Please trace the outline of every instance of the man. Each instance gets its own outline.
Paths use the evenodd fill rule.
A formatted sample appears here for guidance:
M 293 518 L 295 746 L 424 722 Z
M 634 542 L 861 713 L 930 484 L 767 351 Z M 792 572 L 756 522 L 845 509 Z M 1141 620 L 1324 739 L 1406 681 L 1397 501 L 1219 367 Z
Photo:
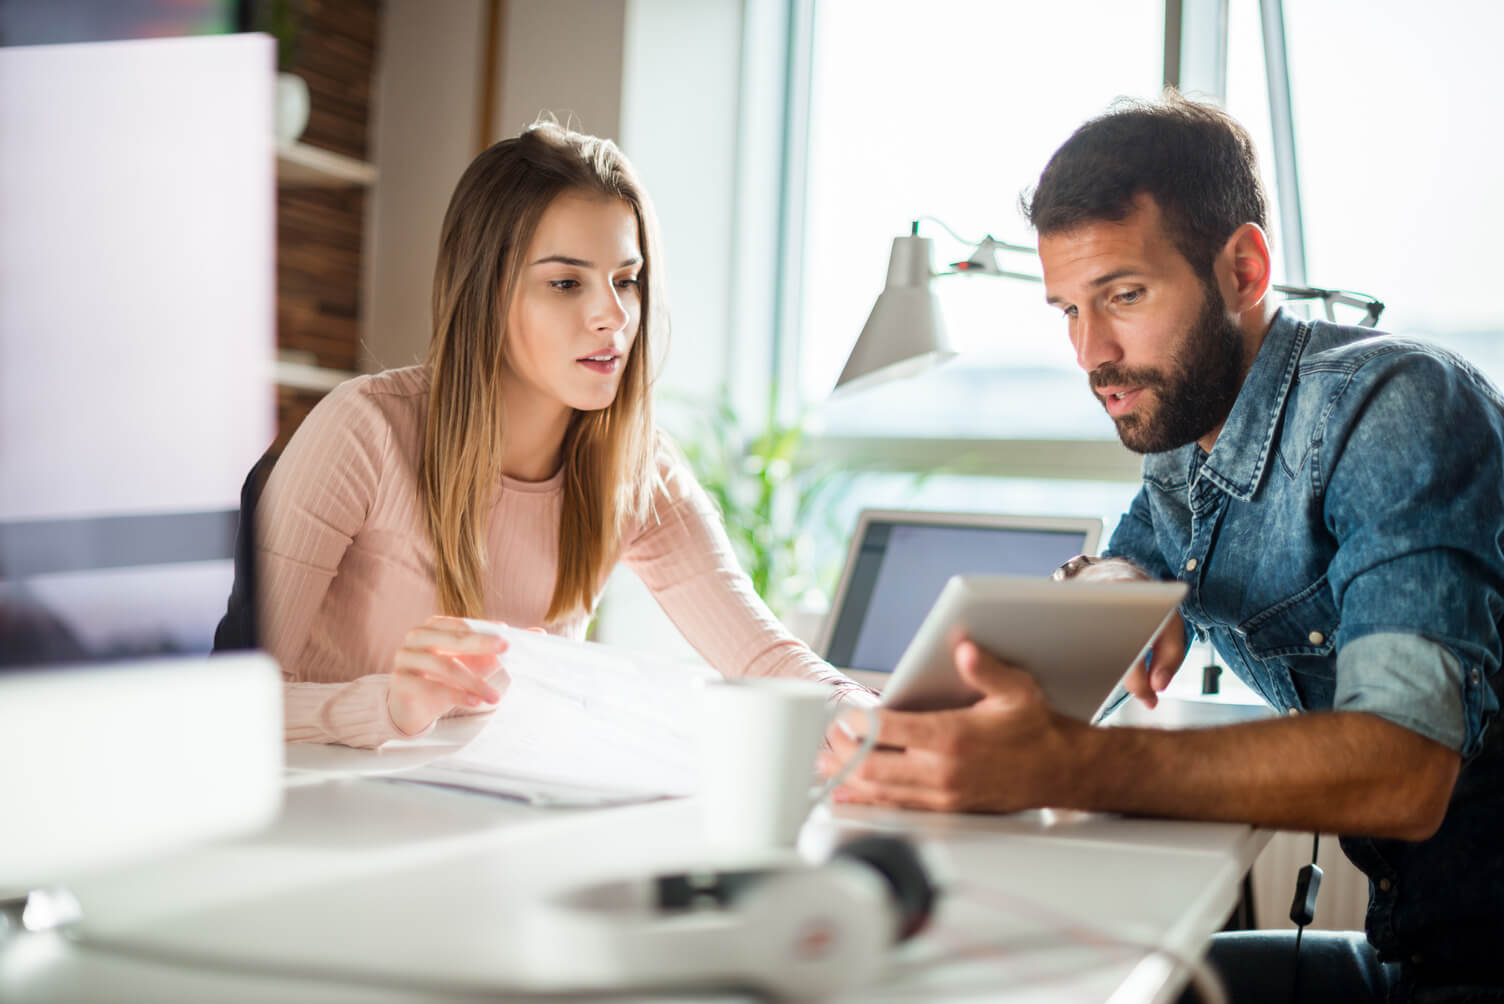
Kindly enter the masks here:
M 1281 829 L 1340 833 L 1345 852 L 1372 880 L 1366 937 L 1307 937 L 1300 966 L 1300 997 L 1309 1000 L 1504 1000 L 1504 964 L 1494 954 L 1504 927 L 1504 731 L 1494 725 L 1504 601 L 1504 409 L 1497 391 L 1469 365 L 1428 345 L 1296 317 L 1272 303 L 1265 202 L 1247 132 L 1221 112 L 1171 95 L 1162 103 L 1120 107 L 1082 126 L 1051 158 L 1026 208 L 1038 235 L 1047 299 L 1061 310 L 1080 365 L 1127 447 L 1144 454 L 1143 486 L 1109 542 L 1107 562 L 1145 576 L 1188 583 L 1182 618 L 1126 681 L 1151 706 L 1184 656 L 1184 624 L 1211 641 L 1230 667 L 1285 715 L 1259 722 L 1187 731 L 1092 727 L 1053 712 L 1030 676 L 963 641 L 956 649 L 957 669 L 986 697 L 968 709 L 934 713 L 884 712 L 880 742 L 896 750 L 874 753 L 840 794 L 846 800 L 948 811 L 1008 811 L 1047 806 L 1250 823 Z M 1275 1000 L 1289 995 L 1294 943 L 1263 934 L 1214 943 L 1213 956 L 1238 999 Z

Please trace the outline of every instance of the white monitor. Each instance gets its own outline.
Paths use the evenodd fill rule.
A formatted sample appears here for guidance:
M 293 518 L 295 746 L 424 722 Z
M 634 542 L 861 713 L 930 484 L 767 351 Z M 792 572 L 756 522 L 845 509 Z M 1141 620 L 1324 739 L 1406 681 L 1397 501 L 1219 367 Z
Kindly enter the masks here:
M 230 588 L 240 483 L 274 433 L 274 265 L 273 42 L 265 36 L 238 36 L 0 48 L 0 366 L 0 820 L 0 895 L 268 822 L 281 802 L 281 679 L 269 657 L 256 652 L 208 657 Z

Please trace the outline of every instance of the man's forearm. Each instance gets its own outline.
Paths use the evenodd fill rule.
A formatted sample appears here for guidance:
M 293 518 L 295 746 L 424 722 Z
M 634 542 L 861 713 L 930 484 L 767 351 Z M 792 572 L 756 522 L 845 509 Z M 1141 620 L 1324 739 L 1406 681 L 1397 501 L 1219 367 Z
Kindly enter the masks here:
M 1246 822 L 1278 829 L 1307 830 L 1419 840 L 1428 837 L 1440 825 L 1461 762 L 1456 752 L 1374 715 L 1341 711 L 1204 729 L 1082 728 L 1072 769 L 1058 801 L 1061 807 L 1161 816 Z

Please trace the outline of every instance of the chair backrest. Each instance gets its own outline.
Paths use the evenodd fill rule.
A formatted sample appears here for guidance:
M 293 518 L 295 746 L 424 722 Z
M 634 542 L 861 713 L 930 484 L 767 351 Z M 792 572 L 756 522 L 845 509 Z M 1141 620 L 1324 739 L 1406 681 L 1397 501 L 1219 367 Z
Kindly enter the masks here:
M 225 614 L 216 628 L 213 649 L 217 652 L 258 648 L 259 628 L 257 616 L 255 511 L 267 479 L 279 455 L 269 448 L 252 467 L 242 486 L 240 497 L 240 517 L 237 525 L 234 560 L 234 579 Z

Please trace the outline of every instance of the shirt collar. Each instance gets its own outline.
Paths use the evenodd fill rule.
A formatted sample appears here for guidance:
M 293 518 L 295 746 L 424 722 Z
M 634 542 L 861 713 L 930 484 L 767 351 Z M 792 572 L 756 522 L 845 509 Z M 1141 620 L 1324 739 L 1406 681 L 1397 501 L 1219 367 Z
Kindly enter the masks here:
M 1281 307 L 1272 321 L 1210 455 L 1197 473 L 1241 501 L 1250 501 L 1265 472 L 1273 441 L 1294 377 L 1310 328 Z M 1195 469 L 1200 447 L 1192 442 L 1178 449 L 1148 456 L 1145 461 L 1145 476 L 1155 473 L 1162 479 L 1184 478 Z

